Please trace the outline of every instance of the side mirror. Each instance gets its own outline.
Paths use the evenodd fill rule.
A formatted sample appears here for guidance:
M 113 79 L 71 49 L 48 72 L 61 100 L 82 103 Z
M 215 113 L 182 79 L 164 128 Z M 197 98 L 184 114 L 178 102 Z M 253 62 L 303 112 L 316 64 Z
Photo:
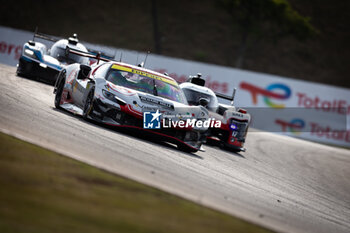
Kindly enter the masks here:
M 91 70 L 91 67 L 90 66 L 81 64 L 80 67 L 80 71 L 79 71 L 77 79 L 80 79 L 81 80 L 89 78 L 89 74 Z
M 199 100 L 199 104 L 204 107 L 206 107 L 209 103 L 208 99 L 204 98 L 200 98 Z

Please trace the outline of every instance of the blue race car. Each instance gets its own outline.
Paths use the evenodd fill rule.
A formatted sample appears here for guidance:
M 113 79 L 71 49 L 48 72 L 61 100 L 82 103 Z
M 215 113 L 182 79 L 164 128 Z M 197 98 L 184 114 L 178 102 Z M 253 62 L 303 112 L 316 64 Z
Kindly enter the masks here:
M 22 54 L 19 60 L 19 64 L 17 66 L 17 75 L 22 76 L 36 78 L 43 81 L 51 84 L 55 83 L 57 75 L 65 66 L 70 64 L 77 63 L 88 65 L 89 63 L 89 59 L 85 57 L 80 56 L 70 53 L 66 52 L 67 47 L 77 50 L 77 51 L 88 52 L 87 48 L 82 44 L 78 42 L 77 33 L 67 39 L 57 39 L 53 37 L 43 34 L 37 32 L 37 29 L 34 34 L 33 39 L 25 43 L 23 47 Z M 39 38 L 50 41 L 54 42 L 54 43 L 49 51 L 45 44 L 33 40 Z

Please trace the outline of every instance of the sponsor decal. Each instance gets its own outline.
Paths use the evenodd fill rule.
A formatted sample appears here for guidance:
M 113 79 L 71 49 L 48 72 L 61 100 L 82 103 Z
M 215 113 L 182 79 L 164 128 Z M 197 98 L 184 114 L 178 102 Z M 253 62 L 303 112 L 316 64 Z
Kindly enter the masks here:
M 17 61 L 20 57 L 22 53 L 22 45 L 17 45 L 5 42 L 6 41 L 1 41 L 0 44 L 0 53 L 3 54 L 9 55 L 13 55 L 14 60 L 16 60 Z
M 258 95 L 262 95 L 265 103 L 268 106 L 274 108 L 284 108 L 286 104 L 278 104 L 274 103 L 271 99 L 285 100 L 289 98 L 291 95 L 291 90 L 287 85 L 279 83 L 275 83 L 268 86 L 264 89 L 246 82 L 241 82 L 240 84 L 240 88 L 247 91 L 251 93 L 252 97 L 253 104 L 256 105 L 257 103 L 257 99 Z M 281 90 L 277 93 L 276 90 Z M 279 93 L 282 91 L 284 93 Z
M 140 95 L 139 96 L 139 97 L 141 101 L 142 102 L 146 103 L 153 104 L 166 108 L 170 109 L 174 109 L 174 106 L 170 103 L 169 103 L 162 101 L 152 98 Z
M 74 70 L 70 73 L 69 74 L 67 79 L 68 81 L 67 82 L 72 85 L 73 85 L 73 83 L 77 74 L 77 72 L 78 71 Z
M 332 140 L 343 141 L 349 143 L 350 143 L 350 130 L 339 130 L 333 129 L 329 126 L 323 126 L 317 123 L 313 122 L 310 123 L 311 129 L 311 135 L 317 136 L 317 137 L 321 138 L 334 139 Z
M 83 87 L 80 85 L 79 85 L 78 81 L 75 81 L 75 84 L 73 89 L 74 93 L 77 89 L 79 92 L 83 92 L 84 91 L 84 87 Z
M 284 132 L 290 132 L 294 134 L 300 134 L 301 130 L 305 127 L 305 121 L 299 118 L 295 118 L 289 122 L 280 119 L 276 119 L 275 122 L 276 124 L 281 125 L 283 133 Z
M 239 117 L 237 118 L 242 118 L 245 116 L 241 113 L 235 112 L 233 112 L 232 111 L 231 116 Z
M 176 82 L 176 81 L 173 80 L 169 78 L 162 77 L 158 75 L 152 74 L 151 73 L 139 70 L 128 67 L 115 64 L 113 64 L 111 68 L 114 69 L 115 69 L 128 72 L 133 73 L 147 77 L 162 81 L 163 82 L 170 84 L 177 87 L 178 86 Z
M 313 108 L 317 110 L 321 110 L 325 112 L 337 113 L 340 114 L 344 115 L 345 114 L 349 114 L 350 116 L 350 104 L 348 104 L 346 100 L 334 100 L 330 101 L 326 100 L 323 100 L 317 96 L 313 98 L 304 93 L 299 93 L 299 92 L 296 94 L 298 98 L 298 106 L 306 108 Z
M 348 143 L 350 142 L 350 130 L 344 130 L 334 129 L 329 126 L 325 126 L 315 122 L 308 122 L 307 125 L 308 132 L 310 132 L 311 136 L 321 138 L 332 140 L 341 141 Z M 283 132 L 290 132 L 294 134 L 299 135 L 303 129 L 305 131 L 306 126 L 306 122 L 303 120 L 299 118 L 295 118 L 289 122 L 279 119 L 275 119 L 275 123 L 281 126 Z

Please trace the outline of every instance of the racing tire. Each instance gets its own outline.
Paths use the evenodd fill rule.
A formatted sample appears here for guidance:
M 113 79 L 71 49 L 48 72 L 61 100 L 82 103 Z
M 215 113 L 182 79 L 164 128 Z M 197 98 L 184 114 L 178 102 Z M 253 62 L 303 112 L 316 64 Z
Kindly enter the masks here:
M 16 75 L 20 77 L 28 77 L 31 71 L 31 69 L 28 65 L 27 67 L 21 58 L 20 57 L 17 67 L 16 71 Z
M 236 153 L 242 152 L 242 150 L 237 148 L 233 148 L 229 146 L 224 145 L 226 144 L 221 143 L 219 147 L 221 148 L 219 149 L 225 150 L 229 152 L 232 152 L 238 154 Z
M 94 91 L 95 89 L 96 88 L 92 87 L 89 92 L 86 99 L 84 106 L 83 113 L 83 119 L 88 120 L 88 118 L 93 108 L 94 95 Z
M 220 141 L 219 141 L 209 138 L 206 139 L 206 144 L 212 146 L 220 146 Z
M 188 146 L 184 144 L 177 144 L 177 148 L 182 151 L 185 152 L 190 153 L 194 153 L 198 151 L 200 149 L 196 149 L 192 147 Z
M 23 77 L 24 76 L 23 73 L 20 72 L 20 68 L 18 66 L 16 70 L 16 75 L 20 77 Z
M 63 70 L 62 72 L 60 72 L 58 77 L 56 78 L 58 78 L 58 82 L 56 90 L 55 101 L 54 100 L 55 107 L 59 109 L 60 108 L 60 104 L 62 97 L 65 81 L 65 77 L 61 77 L 66 74 L 65 73 Z

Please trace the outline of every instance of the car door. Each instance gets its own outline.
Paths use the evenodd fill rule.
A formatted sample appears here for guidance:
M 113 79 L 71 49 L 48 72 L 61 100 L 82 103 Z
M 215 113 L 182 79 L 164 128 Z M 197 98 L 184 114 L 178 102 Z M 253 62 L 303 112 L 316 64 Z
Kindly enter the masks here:
M 86 90 L 89 80 L 90 79 L 75 79 L 73 86 L 72 93 L 74 101 L 74 102 L 77 106 L 82 107 L 84 106 L 84 99 Z

